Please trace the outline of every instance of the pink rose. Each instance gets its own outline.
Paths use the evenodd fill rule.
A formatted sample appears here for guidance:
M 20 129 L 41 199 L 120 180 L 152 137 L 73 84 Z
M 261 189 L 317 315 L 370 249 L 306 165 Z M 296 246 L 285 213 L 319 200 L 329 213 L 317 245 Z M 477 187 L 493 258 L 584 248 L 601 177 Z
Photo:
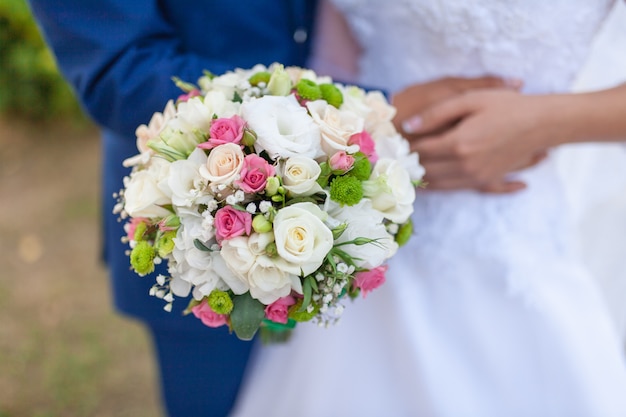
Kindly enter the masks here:
M 242 168 L 240 172 L 240 179 L 235 182 L 244 192 L 249 193 L 259 192 L 265 188 L 267 182 L 267 178 L 273 176 L 275 173 L 275 168 L 271 165 L 263 158 L 255 154 L 250 154 L 245 156 Z
M 217 211 L 214 219 L 214 223 L 216 230 L 216 236 L 218 243 L 225 239 L 229 239 L 237 236 L 250 235 L 252 223 L 252 215 L 245 211 L 241 211 L 229 206 L 225 206 Z
M 207 302 L 204 301 L 192 308 L 192 311 L 196 318 L 200 319 L 204 325 L 215 328 L 227 324 L 227 315 L 219 314 L 213 311 Z
M 377 288 L 385 282 L 385 274 L 388 268 L 387 264 L 372 269 L 368 271 L 359 272 L 355 275 L 355 279 L 353 285 L 361 290 L 365 299 L 367 293 Z
M 265 308 L 265 312 L 266 318 L 274 322 L 286 324 L 288 320 L 288 308 L 296 303 L 295 298 L 289 295 L 285 297 L 280 298 L 276 301 Z
M 177 102 L 185 102 L 194 97 L 200 96 L 201 95 L 199 90 L 195 89 L 189 92 L 190 93 L 180 95 L 177 99 Z
M 211 149 L 222 144 L 231 143 L 238 144 L 240 143 L 244 133 L 245 122 L 240 116 L 235 115 L 230 118 L 218 118 L 211 123 L 210 132 L 210 137 L 207 142 L 201 143 L 198 147 L 205 149 Z
M 134 240 L 135 233 L 137 228 L 139 224 L 144 223 L 148 223 L 149 221 L 150 220 L 144 217 L 136 217 L 129 220 L 131 221 L 127 223 L 125 227 L 129 240 Z
M 353 156 L 349 155 L 344 151 L 339 151 L 334 154 L 330 157 L 329 163 L 333 171 L 341 171 L 346 172 L 351 169 L 354 164 L 355 160 Z
M 360 152 L 364 153 L 367 157 L 369 161 L 373 164 L 378 161 L 378 156 L 375 149 L 375 143 L 370 134 L 365 131 L 360 132 L 351 136 L 348 142 L 349 145 L 358 145 L 360 148 Z

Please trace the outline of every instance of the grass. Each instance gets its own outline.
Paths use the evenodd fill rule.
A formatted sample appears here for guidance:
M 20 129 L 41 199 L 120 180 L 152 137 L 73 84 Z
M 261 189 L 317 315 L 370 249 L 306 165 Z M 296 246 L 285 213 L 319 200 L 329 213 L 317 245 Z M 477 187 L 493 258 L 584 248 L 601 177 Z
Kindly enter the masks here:
M 0 119 L 0 417 L 114 417 L 154 417 L 162 414 L 157 393 L 151 347 L 142 327 L 115 314 L 111 308 L 106 271 L 98 261 L 99 241 L 99 144 L 97 131 L 90 126 L 37 125 Z

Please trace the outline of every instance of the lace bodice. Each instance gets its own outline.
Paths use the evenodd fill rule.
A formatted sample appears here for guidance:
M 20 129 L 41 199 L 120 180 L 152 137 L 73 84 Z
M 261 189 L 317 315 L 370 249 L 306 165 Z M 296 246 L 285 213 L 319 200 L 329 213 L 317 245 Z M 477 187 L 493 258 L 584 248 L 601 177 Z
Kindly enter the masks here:
M 364 52 L 360 63 L 361 83 L 393 91 L 412 83 L 448 75 L 463 76 L 490 74 L 524 79 L 526 92 L 556 92 L 566 90 L 587 56 L 589 47 L 598 28 L 609 12 L 614 0 L 413 0 L 334 0 L 339 9 L 343 12 Z

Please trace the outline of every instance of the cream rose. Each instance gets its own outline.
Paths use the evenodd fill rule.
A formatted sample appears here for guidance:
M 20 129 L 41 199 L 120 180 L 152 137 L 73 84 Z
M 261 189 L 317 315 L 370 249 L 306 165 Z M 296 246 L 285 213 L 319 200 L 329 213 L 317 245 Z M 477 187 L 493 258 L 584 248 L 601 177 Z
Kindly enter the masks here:
M 415 199 L 415 190 L 408 172 L 398 161 L 382 158 L 376 163 L 369 180 L 363 182 L 364 196 L 370 199 L 372 203 L 372 207 L 382 213 L 383 216 L 393 222 L 400 224 L 406 222 L 413 211 L 413 203 Z
M 358 146 L 352 145 L 348 145 L 348 141 L 353 134 L 360 133 L 363 129 L 364 123 L 364 119 L 352 112 L 338 109 L 322 100 L 317 100 L 307 103 L 307 107 L 313 119 L 320 129 L 322 141 L 321 146 L 326 155 L 330 156 L 339 151 L 344 151 L 348 153 L 354 153 L 358 151 Z
M 276 260 L 277 266 L 287 272 L 297 275 L 306 276 L 315 271 L 321 264 L 333 245 L 333 236 L 329 227 L 324 224 L 323 220 L 327 215 L 319 207 L 312 203 L 298 203 L 279 210 L 274 220 L 274 233 L 275 241 L 280 260 Z
M 161 206 L 171 203 L 168 195 L 161 189 L 160 184 L 167 177 L 170 164 L 164 160 L 159 158 L 153 158 L 150 165 L 145 169 L 133 172 L 125 183 L 124 200 L 124 209 L 131 217 L 143 217 L 154 218 L 167 216 L 170 212 Z
M 307 196 L 322 191 L 321 186 L 316 182 L 321 173 L 321 169 L 318 163 L 314 160 L 310 158 L 297 156 L 287 159 L 280 167 L 284 188 L 288 190 L 293 196 Z
M 272 159 L 285 158 L 296 156 L 305 156 L 311 158 L 316 158 L 323 155 L 320 142 L 321 138 L 319 128 L 313 121 L 304 108 L 300 106 L 293 95 L 287 96 L 266 96 L 241 104 L 241 115 L 248 122 L 248 127 L 256 133 L 257 137 L 255 144 L 255 149 L 259 153 L 264 149 Z
M 244 154 L 240 146 L 233 143 L 227 143 L 219 146 L 212 149 L 207 159 L 206 165 L 200 167 L 200 175 L 214 184 L 223 184 L 228 185 L 238 178 L 244 161 Z

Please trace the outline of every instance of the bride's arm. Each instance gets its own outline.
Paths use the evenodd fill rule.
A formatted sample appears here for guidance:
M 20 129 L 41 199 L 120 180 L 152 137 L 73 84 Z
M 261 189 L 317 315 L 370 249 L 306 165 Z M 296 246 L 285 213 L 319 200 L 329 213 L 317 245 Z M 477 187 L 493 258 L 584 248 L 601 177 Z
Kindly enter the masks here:
M 314 38 L 309 66 L 319 74 L 328 75 L 335 79 L 347 82 L 355 82 L 358 74 L 358 64 L 361 50 L 350 29 L 345 19 L 332 3 L 328 0 L 320 0 L 317 13 Z
M 609 89 L 591 93 L 527 96 L 511 92 L 495 91 L 472 92 L 448 100 L 425 111 L 418 117 L 405 124 L 406 128 L 423 136 L 413 141 L 412 149 L 420 153 L 421 160 L 426 169 L 426 179 L 430 189 L 460 189 L 465 188 L 492 191 L 506 191 L 500 187 L 508 173 L 524 167 L 529 158 L 555 146 L 568 143 L 622 141 L 626 139 L 626 84 Z M 427 134 L 453 122 L 455 127 L 441 134 Z

